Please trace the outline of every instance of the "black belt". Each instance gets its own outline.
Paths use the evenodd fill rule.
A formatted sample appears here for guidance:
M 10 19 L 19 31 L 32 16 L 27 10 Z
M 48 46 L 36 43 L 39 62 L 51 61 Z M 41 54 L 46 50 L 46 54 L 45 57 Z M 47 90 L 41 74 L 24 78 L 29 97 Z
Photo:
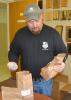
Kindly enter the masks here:
M 37 77 L 39 78 L 33 78 L 33 81 L 35 81 L 43 79 L 42 77 Z

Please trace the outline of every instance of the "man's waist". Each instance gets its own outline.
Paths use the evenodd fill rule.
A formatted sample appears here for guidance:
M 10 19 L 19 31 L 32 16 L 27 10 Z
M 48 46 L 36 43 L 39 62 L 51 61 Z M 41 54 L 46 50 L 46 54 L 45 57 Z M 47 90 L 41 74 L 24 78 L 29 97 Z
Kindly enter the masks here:
M 32 78 L 34 82 L 35 81 L 43 79 L 40 75 L 39 77 L 34 77 Z

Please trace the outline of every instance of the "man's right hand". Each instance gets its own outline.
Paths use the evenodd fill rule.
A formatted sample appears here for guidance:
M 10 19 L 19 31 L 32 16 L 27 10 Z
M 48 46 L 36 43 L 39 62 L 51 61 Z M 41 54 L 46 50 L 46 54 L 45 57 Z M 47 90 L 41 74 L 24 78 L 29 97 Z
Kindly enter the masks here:
M 7 66 L 9 70 L 9 71 L 13 72 L 17 70 L 18 69 L 18 65 L 14 62 L 9 62 L 7 65 Z

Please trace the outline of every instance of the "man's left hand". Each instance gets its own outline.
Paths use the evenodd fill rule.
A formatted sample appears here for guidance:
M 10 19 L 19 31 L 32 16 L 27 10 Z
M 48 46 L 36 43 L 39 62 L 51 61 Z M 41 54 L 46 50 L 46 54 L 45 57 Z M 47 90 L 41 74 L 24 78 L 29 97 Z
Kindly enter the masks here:
M 57 72 L 62 72 L 63 71 L 65 67 L 65 63 L 64 62 L 60 62 L 62 63 L 58 63 L 58 64 L 51 67 L 53 67 L 53 71 L 54 70 Z

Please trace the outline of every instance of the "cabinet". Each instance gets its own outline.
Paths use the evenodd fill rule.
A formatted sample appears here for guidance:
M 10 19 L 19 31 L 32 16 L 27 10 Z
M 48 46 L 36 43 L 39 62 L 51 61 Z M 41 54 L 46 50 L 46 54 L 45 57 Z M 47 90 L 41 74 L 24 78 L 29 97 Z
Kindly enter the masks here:
M 40 7 L 41 5 L 44 12 L 45 19 L 44 20 L 45 23 L 53 27 L 55 27 L 57 25 L 63 25 L 64 27 L 64 29 L 67 25 L 70 26 L 71 24 L 71 0 L 37 0 L 41 2 L 42 3 L 38 3 Z M 66 30 L 65 28 L 64 30 Z
M 66 39 L 68 51 L 69 55 L 71 55 L 71 26 L 67 26 L 66 29 Z

